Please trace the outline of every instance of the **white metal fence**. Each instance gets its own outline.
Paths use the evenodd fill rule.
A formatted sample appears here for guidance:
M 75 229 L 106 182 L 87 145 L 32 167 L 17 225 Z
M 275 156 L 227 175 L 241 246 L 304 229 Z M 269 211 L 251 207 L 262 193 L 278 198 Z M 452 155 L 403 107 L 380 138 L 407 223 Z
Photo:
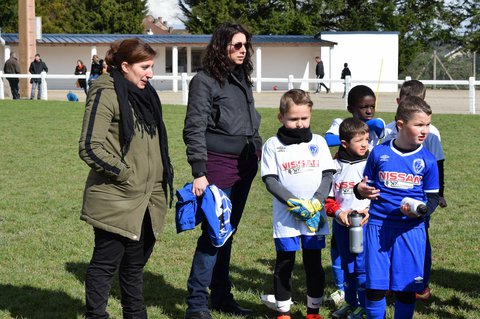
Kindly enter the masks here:
M 262 92 L 262 84 L 269 83 L 286 83 L 288 88 L 291 89 L 297 84 L 303 85 L 316 84 L 321 82 L 330 84 L 335 83 L 345 83 L 347 94 L 349 90 L 352 82 L 350 76 L 343 80 L 325 78 L 321 79 L 313 78 L 309 79 L 301 78 L 294 78 L 293 74 L 287 77 L 283 78 L 252 78 L 255 84 L 256 92 Z M 86 75 L 56 74 L 48 74 L 43 71 L 41 75 L 27 74 L 5 74 L 0 70 L 0 100 L 5 99 L 5 91 L 3 78 L 25 78 L 29 79 L 34 78 L 42 78 L 42 91 L 41 100 L 48 100 L 48 79 L 69 79 L 74 80 L 83 78 L 88 80 L 90 74 L 88 71 Z M 468 88 L 469 95 L 468 102 L 468 109 L 470 114 L 476 114 L 475 87 L 480 85 L 480 81 L 476 81 L 474 77 L 471 77 L 467 80 L 420 80 L 426 85 L 437 85 L 457 87 L 460 85 Z M 186 106 L 188 99 L 188 82 L 193 78 L 186 73 L 182 73 L 178 76 L 174 75 L 157 75 L 153 76 L 152 80 L 168 81 L 172 81 L 172 92 L 178 92 L 179 82 L 181 83 L 182 103 Z M 408 76 L 406 79 L 390 80 L 383 80 L 380 84 L 395 84 L 400 85 L 405 81 L 410 79 Z M 362 84 L 371 83 L 371 80 L 361 80 L 355 79 L 355 84 Z M 66 85 L 66 89 L 69 87 Z

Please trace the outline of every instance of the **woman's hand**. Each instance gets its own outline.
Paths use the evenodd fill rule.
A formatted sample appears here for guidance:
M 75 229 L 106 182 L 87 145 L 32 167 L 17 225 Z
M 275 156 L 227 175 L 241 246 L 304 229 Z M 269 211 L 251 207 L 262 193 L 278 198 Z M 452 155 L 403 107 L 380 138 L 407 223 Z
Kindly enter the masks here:
M 202 177 L 195 178 L 193 182 L 192 188 L 192 192 L 196 195 L 195 196 L 199 197 L 203 195 L 206 188 L 209 184 L 208 180 L 207 180 L 206 176 L 200 176 Z

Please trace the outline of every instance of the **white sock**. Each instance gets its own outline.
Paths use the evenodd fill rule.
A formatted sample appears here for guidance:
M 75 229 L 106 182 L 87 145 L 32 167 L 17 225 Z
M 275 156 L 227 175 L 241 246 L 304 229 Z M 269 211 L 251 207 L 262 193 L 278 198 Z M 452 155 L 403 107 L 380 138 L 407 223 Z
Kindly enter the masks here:
M 276 311 L 279 312 L 285 313 L 290 311 L 291 305 L 291 297 L 290 299 L 283 301 L 276 300 Z
M 308 308 L 317 309 L 322 305 L 323 301 L 323 297 L 318 298 L 314 298 L 307 295 L 307 306 Z

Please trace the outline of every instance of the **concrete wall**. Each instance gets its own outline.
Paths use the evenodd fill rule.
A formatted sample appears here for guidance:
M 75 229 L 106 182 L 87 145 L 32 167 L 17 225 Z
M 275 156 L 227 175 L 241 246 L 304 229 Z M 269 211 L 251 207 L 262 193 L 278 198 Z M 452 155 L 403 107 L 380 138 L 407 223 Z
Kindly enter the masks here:
M 352 85 L 360 84 L 354 80 L 366 80 L 370 82 L 366 83 L 361 83 L 371 87 L 376 93 L 377 89 L 381 92 L 396 92 L 398 88 L 397 84 L 383 84 L 377 85 L 379 81 L 398 80 L 398 57 L 399 53 L 398 32 L 322 32 L 321 39 L 339 43 L 331 50 L 331 58 L 329 59 L 328 48 L 322 48 L 322 55 L 326 73 L 331 72 L 333 78 L 339 79 L 343 68 L 343 63 L 348 62 L 352 75 Z M 340 82 L 332 86 L 333 91 L 343 91 L 343 86 Z M 332 68 L 328 72 L 327 68 Z

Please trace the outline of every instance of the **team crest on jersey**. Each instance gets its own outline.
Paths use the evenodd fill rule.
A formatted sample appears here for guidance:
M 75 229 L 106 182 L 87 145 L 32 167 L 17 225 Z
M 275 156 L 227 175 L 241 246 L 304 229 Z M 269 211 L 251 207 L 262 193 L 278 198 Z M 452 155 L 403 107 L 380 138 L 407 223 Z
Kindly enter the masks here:
M 380 155 L 380 160 L 381 162 L 385 162 L 388 161 L 389 157 L 389 155 L 382 155 L 381 157 Z
M 424 169 L 425 167 L 425 163 L 423 159 L 419 158 L 413 161 L 413 169 L 416 174 L 417 174 L 421 173 Z
M 309 150 L 311 154 L 315 157 L 318 154 L 319 150 L 318 145 L 314 144 L 310 144 L 309 146 Z

